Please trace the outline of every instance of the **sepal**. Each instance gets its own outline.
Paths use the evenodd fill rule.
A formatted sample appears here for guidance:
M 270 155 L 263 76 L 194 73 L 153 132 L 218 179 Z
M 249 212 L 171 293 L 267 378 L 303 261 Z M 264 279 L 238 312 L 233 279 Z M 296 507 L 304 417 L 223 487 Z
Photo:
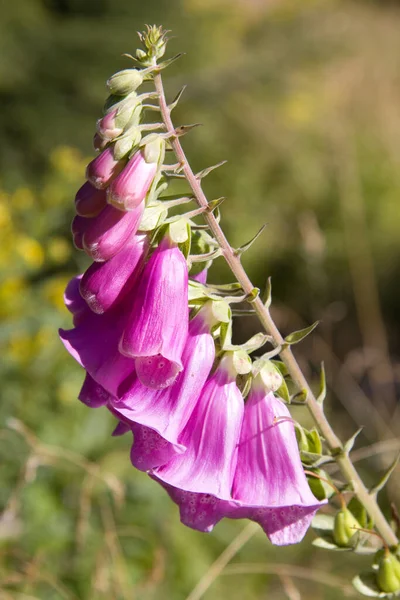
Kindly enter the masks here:
M 317 321 L 310 326 L 300 330 L 293 332 L 285 337 L 285 342 L 290 345 L 298 343 L 302 341 L 306 337 L 316 328 L 319 323 L 319 321 Z

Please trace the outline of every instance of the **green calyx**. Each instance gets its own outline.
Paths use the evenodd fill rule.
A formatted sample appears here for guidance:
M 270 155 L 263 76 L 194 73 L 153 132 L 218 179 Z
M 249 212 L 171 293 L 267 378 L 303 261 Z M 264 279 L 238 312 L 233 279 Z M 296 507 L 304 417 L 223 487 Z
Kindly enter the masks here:
M 341 547 L 347 547 L 351 539 L 360 528 L 360 524 L 347 507 L 345 507 L 340 510 L 336 514 L 334 519 L 333 538 L 336 544 Z
M 400 562 L 394 554 L 387 549 L 384 549 L 379 551 L 380 555 L 378 559 L 378 566 L 376 574 L 376 581 L 378 586 L 383 592 L 390 593 L 400 592 Z
M 261 385 L 266 392 L 276 392 L 281 386 L 283 382 L 283 378 L 278 368 L 269 360 L 261 358 L 254 362 L 253 367 L 254 385 Z

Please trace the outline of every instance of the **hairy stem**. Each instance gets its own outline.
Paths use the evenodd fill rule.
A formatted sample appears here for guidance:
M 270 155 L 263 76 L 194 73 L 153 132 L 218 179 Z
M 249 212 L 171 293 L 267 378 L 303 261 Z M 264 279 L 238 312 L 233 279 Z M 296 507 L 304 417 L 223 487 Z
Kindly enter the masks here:
M 398 542 L 396 536 L 381 511 L 374 497 L 370 495 L 361 478 L 352 463 L 348 455 L 344 453 L 342 444 L 330 425 L 322 409 L 311 389 L 290 347 L 286 346 L 279 354 L 285 364 L 292 379 L 298 389 L 306 391 L 306 398 L 305 402 L 315 422 L 326 442 L 332 452 L 345 480 L 352 485 L 354 491 L 374 522 L 377 529 L 386 543 L 390 546 L 396 546 Z M 178 137 L 174 134 L 175 130 L 165 96 L 161 74 L 158 72 L 154 77 L 155 88 L 158 94 L 161 113 L 166 129 L 171 135 L 171 144 L 199 207 L 208 208 L 208 201 L 201 187 L 201 181 L 196 178 L 186 157 Z M 246 294 L 250 294 L 254 287 L 242 265 L 239 258 L 230 245 L 212 212 L 204 211 L 204 217 L 213 235 L 217 241 L 224 257 L 234 275 Z M 268 309 L 259 297 L 251 303 L 264 329 L 272 337 L 274 346 L 280 346 L 284 344 L 284 340 L 273 320 Z

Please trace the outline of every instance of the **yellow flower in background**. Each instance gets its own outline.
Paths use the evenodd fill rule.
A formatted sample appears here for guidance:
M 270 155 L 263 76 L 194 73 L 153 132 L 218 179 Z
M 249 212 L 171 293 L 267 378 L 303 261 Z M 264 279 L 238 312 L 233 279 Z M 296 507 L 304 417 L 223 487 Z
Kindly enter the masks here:
M 35 203 L 35 197 L 33 193 L 29 188 L 25 187 L 21 187 L 16 190 L 12 196 L 11 201 L 13 207 L 20 211 L 24 211 L 29 209 L 33 207 Z
M 55 170 L 64 174 L 68 177 L 72 177 L 75 178 L 79 176 L 84 176 L 86 164 L 82 155 L 77 149 L 66 146 L 61 146 L 54 149 L 50 155 L 50 162 Z
M 2 317 L 14 315 L 21 313 L 21 307 L 23 304 L 23 299 L 26 295 L 27 291 L 27 285 L 23 278 L 16 277 L 10 277 L 3 280 L 0 286 L 0 316 Z
M 25 364 L 31 360 L 35 353 L 35 344 L 33 339 L 28 333 L 24 332 L 17 332 L 10 336 L 7 348 L 6 353 L 10 359 L 20 364 Z
M 17 252 L 26 264 L 28 266 L 36 269 L 41 267 L 44 261 L 44 251 L 40 243 L 36 239 L 26 236 L 19 236 L 16 240 L 15 247 Z
M 9 206 L 9 197 L 1 191 L 0 194 L 0 228 L 2 233 L 12 228 L 12 217 L 11 212 Z
M 61 264 L 67 261 L 71 254 L 72 250 L 72 246 L 65 238 L 61 237 L 54 237 L 49 240 L 47 247 L 47 254 L 50 260 L 55 263 Z
M 44 288 L 44 295 L 47 300 L 58 310 L 63 313 L 69 313 L 65 307 L 63 297 L 65 289 L 71 277 L 69 276 L 57 276 L 45 283 Z

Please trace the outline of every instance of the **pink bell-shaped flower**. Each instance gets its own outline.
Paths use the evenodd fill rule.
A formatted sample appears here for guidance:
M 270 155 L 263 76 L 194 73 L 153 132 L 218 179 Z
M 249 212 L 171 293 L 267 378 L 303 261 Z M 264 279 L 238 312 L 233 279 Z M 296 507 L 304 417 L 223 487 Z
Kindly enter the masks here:
M 142 470 L 148 470 L 164 464 L 173 457 L 176 452 L 182 453 L 185 448 L 179 441 L 179 437 L 196 405 L 198 398 L 211 370 L 215 355 L 214 342 L 211 334 L 207 312 L 203 310 L 198 313 L 190 323 L 188 335 L 182 356 L 183 371 L 179 373 L 174 383 L 166 389 L 152 390 L 144 386 L 137 377 L 129 386 L 127 390 L 120 398 L 112 400 L 109 407 L 119 419 L 131 425 L 135 437 L 131 453 L 132 464 Z
M 105 405 L 109 402 L 112 397 L 109 393 L 88 374 L 86 376 L 78 397 L 84 404 L 91 408 L 97 408 Z
M 135 367 L 139 380 L 148 387 L 160 389 L 171 385 L 183 367 L 181 358 L 188 331 L 188 275 L 186 261 L 180 250 L 167 234 L 152 255 L 142 273 L 120 343 L 120 353 L 135 359 Z
M 317 501 L 310 489 L 301 462 L 293 423 L 286 405 L 267 390 L 262 379 L 262 373 L 255 377 L 246 405 L 238 452 L 238 457 L 232 492 L 232 496 L 239 506 L 229 516 L 233 518 L 248 518 L 259 523 L 273 544 L 280 545 L 298 543 L 304 536 L 314 515 L 323 502 Z
M 101 262 L 110 259 L 120 251 L 131 237 L 135 235 L 144 211 L 144 202 L 133 211 L 128 213 L 120 211 L 113 207 L 108 205 L 95 217 L 91 218 L 76 216 L 72 223 L 72 229 L 75 245 L 80 244 L 93 260 Z
M 143 267 L 149 247 L 149 237 L 144 234 L 138 234 L 131 239 L 127 241 L 125 245 L 116 255 L 106 262 L 94 262 L 83 275 L 80 284 L 80 292 L 94 313 L 101 314 L 113 307 L 130 293 L 137 281 Z
M 60 337 L 64 345 L 69 352 L 82 367 L 86 369 L 89 375 L 109 393 L 116 396 L 120 385 L 134 370 L 134 361 L 120 354 L 118 350 L 118 344 L 127 315 L 126 301 L 118 305 L 116 309 L 107 311 L 104 315 L 98 315 L 90 310 L 85 300 L 79 296 L 69 300 L 70 308 L 74 308 L 74 315 L 77 315 L 76 326 L 69 330 L 59 329 Z M 70 283 L 67 287 L 69 297 L 75 293 L 79 285 L 79 277 L 78 282 Z
M 93 217 L 98 215 L 106 206 L 106 191 L 97 189 L 89 182 L 85 182 L 78 191 L 75 198 L 75 207 L 77 214 L 83 217 Z
M 120 210 L 134 210 L 145 198 L 155 176 L 158 168 L 156 162 L 147 162 L 142 151 L 138 150 L 132 157 L 122 171 L 111 183 L 107 191 L 107 201 Z
M 125 161 L 121 160 L 115 160 L 112 147 L 110 146 L 104 150 L 87 165 L 86 176 L 87 180 L 96 188 L 103 189 L 121 172 L 125 165 Z
M 215 373 L 208 380 L 202 390 L 195 408 L 180 438 L 180 442 L 186 447 L 186 452 L 174 458 L 167 464 L 151 471 L 151 476 L 164 486 L 171 497 L 180 507 L 181 521 L 186 525 L 201 531 L 210 531 L 217 522 L 230 511 L 231 489 L 236 465 L 238 445 L 243 416 L 244 404 L 242 396 L 236 384 L 236 371 L 233 365 L 232 353 L 226 353 Z

